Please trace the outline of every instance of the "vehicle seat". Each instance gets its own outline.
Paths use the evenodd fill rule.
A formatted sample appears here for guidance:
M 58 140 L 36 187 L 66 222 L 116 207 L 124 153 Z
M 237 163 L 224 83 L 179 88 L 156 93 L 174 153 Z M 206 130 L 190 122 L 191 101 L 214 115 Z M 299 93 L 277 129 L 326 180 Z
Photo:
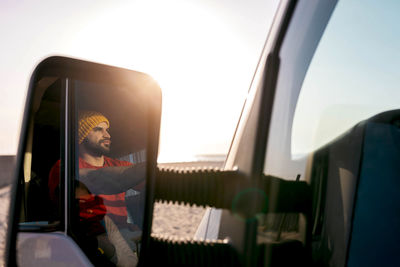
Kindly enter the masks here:
M 313 252 L 314 260 L 323 265 L 342 266 L 394 266 L 398 259 L 397 255 L 400 248 L 400 181 L 399 177 L 400 169 L 400 109 L 379 114 L 358 124 L 346 133 L 314 154 L 312 176 L 311 182 L 314 192 L 320 191 L 320 198 L 315 193 L 314 203 Z M 321 189 L 317 189 L 319 185 Z

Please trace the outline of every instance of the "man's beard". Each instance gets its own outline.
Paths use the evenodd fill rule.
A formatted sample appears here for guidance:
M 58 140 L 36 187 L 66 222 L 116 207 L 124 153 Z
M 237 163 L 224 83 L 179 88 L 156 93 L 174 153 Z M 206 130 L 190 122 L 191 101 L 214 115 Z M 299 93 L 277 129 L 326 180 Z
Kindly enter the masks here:
M 85 138 L 82 143 L 84 146 L 87 152 L 94 156 L 99 156 L 106 155 L 110 152 L 110 148 L 111 144 L 107 146 L 102 146 L 102 143 L 106 140 L 110 140 L 108 139 L 103 139 L 98 142 L 98 143 L 91 142 L 88 138 Z

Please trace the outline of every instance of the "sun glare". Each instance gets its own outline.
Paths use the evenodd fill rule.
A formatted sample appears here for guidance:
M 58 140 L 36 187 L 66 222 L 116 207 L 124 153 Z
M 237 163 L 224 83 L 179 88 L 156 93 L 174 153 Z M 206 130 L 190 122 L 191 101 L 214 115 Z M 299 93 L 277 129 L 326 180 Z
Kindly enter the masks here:
M 163 94 L 163 108 L 159 160 L 160 162 L 185 161 L 192 160 L 197 154 L 223 154 L 227 152 L 248 86 L 249 77 L 243 74 L 243 66 L 248 66 L 247 56 L 236 52 L 245 51 L 243 44 L 233 30 L 209 10 L 181 1 L 169 2 L 159 1 L 157 5 L 143 4 L 139 7 L 132 4 L 104 10 L 105 13 L 100 15 L 80 31 L 78 41 L 70 44 L 73 49 L 72 53 L 88 59 L 149 73 L 160 84 Z

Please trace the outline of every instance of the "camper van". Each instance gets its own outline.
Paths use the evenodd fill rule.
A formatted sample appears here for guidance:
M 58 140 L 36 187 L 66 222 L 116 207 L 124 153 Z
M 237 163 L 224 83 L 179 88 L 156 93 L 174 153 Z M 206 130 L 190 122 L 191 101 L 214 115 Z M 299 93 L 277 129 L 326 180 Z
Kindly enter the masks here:
M 30 79 L 17 157 L 2 160 L 9 162 L 13 172 L 4 253 L 5 265 L 34 266 L 341 266 L 399 266 L 398 252 L 400 248 L 400 91 L 397 87 L 400 82 L 400 28 L 397 23 L 400 6 L 399 1 L 299 0 L 281 0 L 255 73 L 223 168 L 199 168 L 185 169 L 156 167 L 161 111 L 161 88 L 151 76 L 140 72 L 59 56 L 45 58 L 36 68 Z M 150 233 L 155 200 L 167 201 L 208 207 L 192 240 Z

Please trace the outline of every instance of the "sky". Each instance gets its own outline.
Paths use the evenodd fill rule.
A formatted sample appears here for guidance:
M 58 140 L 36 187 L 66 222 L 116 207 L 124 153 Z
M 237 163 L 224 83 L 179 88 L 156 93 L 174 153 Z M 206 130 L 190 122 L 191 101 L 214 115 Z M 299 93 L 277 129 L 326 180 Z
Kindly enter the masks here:
M 29 79 L 35 66 L 46 57 L 56 55 L 66 56 L 136 70 L 150 74 L 162 87 L 163 101 L 159 162 L 188 161 L 195 159 L 197 155 L 209 154 L 222 155 L 227 153 L 247 92 L 279 1 L 243 0 L 177 0 L 165 1 L 159 0 L 137 1 L 39 1 L 20 1 L 2 0 L 0 4 L 0 91 L 0 155 L 16 154 L 23 111 Z

